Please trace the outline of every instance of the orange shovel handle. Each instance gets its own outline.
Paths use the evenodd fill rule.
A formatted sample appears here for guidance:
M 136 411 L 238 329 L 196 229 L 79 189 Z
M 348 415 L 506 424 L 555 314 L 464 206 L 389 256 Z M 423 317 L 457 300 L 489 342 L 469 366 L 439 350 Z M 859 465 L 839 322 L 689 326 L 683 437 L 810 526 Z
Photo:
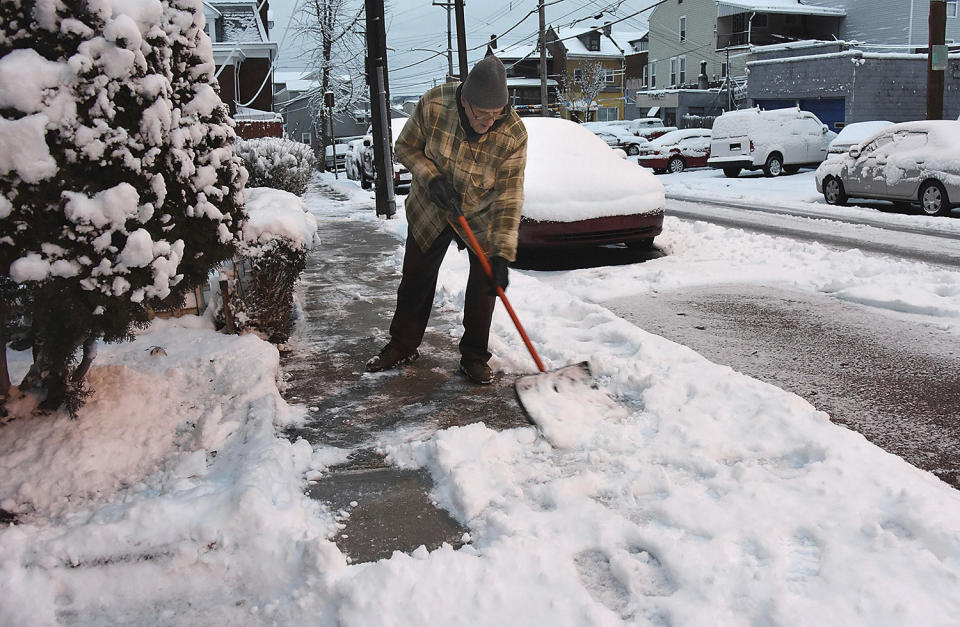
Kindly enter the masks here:
M 496 290 L 508 313 L 540 372 L 546 372 L 545 368 L 509 301 L 502 287 L 497 286 Z M 462 212 L 457 212 L 457 218 L 458 222 L 467 238 L 472 249 L 478 258 L 488 278 L 493 279 L 492 269 L 487 258 Z

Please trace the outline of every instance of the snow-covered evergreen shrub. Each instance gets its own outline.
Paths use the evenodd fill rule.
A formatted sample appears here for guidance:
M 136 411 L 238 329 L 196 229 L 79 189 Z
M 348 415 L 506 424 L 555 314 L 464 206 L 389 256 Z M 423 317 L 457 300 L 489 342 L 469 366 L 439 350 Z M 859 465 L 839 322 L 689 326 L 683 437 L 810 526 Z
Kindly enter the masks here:
M 253 187 L 268 187 L 282 190 L 301 195 L 305 192 L 314 168 L 316 158 L 310 146 L 284 138 L 260 138 L 240 141 L 237 145 L 237 153 L 243 160 L 249 173 L 248 186 Z
M 99 336 L 108 341 L 122 340 L 147 319 L 146 304 L 173 303 L 235 249 L 244 216 L 241 192 L 246 175 L 232 148 L 234 133 L 215 89 L 211 44 L 202 30 L 202 0 L 140 0 L 133 2 L 38 0 L 3 0 L 0 13 L 0 272 L 31 291 L 32 305 L 24 314 L 31 320 L 35 364 L 20 387 L 47 393 L 42 406 L 52 409 L 79 395 L 82 372 L 73 372 L 77 349 Z
M 289 192 L 262 187 L 247 189 L 247 201 L 249 220 L 244 229 L 243 240 L 237 265 L 239 281 L 231 302 L 231 309 L 238 327 L 255 330 L 273 342 L 284 342 L 288 337 L 293 327 L 293 302 L 295 282 L 305 267 L 307 253 L 316 243 L 317 221 L 299 197 Z

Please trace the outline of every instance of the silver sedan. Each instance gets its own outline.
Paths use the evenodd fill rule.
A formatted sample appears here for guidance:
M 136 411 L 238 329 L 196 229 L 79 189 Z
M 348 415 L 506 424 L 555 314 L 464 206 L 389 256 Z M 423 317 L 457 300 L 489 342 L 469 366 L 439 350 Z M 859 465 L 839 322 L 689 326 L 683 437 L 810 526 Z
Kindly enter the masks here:
M 846 154 L 823 162 L 816 172 L 817 191 L 822 192 L 828 204 L 845 204 L 850 197 L 888 200 L 901 203 L 918 204 L 926 215 L 947 215 L 952 207 L 960 205 L 960 121 L 935 120 L 902 123 L 889 126 L 875 134 L 861 145 L 852 146 Z

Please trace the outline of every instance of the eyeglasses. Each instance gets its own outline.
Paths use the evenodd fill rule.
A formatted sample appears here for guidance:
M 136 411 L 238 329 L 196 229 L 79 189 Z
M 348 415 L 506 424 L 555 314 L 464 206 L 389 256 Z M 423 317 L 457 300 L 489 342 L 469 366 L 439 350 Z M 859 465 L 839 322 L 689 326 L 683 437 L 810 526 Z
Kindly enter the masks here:
M 495 122 L 507 116 L 508 112 L 505 108 L 498 112 L 487 113 L 485 112 L 478 116 L 476 109 L 468 102 L 466 103 L 472 117 L 479 123 Z

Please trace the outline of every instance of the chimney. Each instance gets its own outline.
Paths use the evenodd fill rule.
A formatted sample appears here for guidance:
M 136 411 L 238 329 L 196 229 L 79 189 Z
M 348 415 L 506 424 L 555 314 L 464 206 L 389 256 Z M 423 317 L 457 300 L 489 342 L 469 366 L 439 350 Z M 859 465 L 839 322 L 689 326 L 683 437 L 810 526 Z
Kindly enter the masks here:
M 489 47 L 494 50 L 498 49 L 497 48 L 497 36 L 495 35 L 491 35 L 490 38 Z
M 603 30 L 603 34 L 608 37 L 612 36 L 611 35 L 612 29 L 610 21 L 605 21 L 607 22 L 604 22 Z
M 709 88 L 709 80 L 707 76 L 706 71 L 707 61 L 701 61 L 700 66 L 700 73 L 698 77 L 698 89 L 705 90 Z

